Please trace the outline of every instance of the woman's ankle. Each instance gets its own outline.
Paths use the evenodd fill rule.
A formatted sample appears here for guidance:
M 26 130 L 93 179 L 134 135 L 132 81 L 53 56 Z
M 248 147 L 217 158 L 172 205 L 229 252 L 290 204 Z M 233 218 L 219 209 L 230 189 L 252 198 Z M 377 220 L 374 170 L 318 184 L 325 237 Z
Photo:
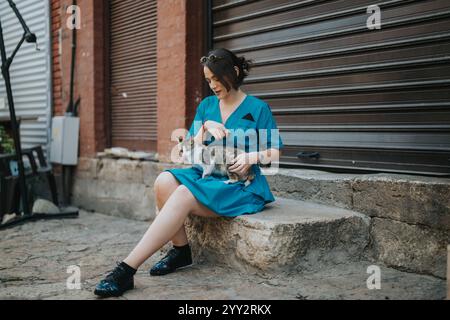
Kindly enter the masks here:
M 139 267 L 134 265 L 133 264 L 129 262 L 125 259 L 118 265 L 120 265 L 126 270 L 134 275 Z
M 173 248 L 180 250 L 185 250 L 190 248 L 190 247 L 189 243 L 187 243 L 183 245 L 177 245 L 173 244 Z

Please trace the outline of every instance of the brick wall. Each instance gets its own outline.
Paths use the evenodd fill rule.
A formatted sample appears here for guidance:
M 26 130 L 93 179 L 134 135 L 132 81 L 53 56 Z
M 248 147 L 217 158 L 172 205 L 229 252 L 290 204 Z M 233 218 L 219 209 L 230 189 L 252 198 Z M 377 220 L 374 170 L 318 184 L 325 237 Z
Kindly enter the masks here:
M 160 161 L 169 162 L 171 151 L 176 142 L 171 141 L 171 135 L 174 130 L 180 128 L 188 128 L 192 121 L 197 106 L 203 96 L 202 75 L 202 69 L 199 63 L 200 58 L 204 52 L 204 1 L 189 1 L 189 7 L 186 0 L 167 0 L 158 2 L 158 51 L 157 55 L 158 71 L 158 150 Z
M 106 25 L 105 21 L 107 0 L 79 0 L 78 5 L 81 11 L 81 29 L 77 31 L 77 42 L 74 96 L 74 102 L 80 97 L 81 101 L 79 108 L 80 126 L 80 157 L 94 157 L 97 152 L 104 150 L 108 143 L 108 128 L 107 109 L 108 109 L 106 84 L 106 72 L 105 68 L 107 52 L 105 31 Z M 69 102 L 70 94 L 70 77 L 71 55 L 72 31 L 66 27 L 65 21 L 69 17 L 66 13 L 67 7 L 72 4 L 72 0 L 60 0 L 61 36 L 61 53 L 60 60 L 62 97 L 61 95 L 62 107 L 65 109 Z
M 198 62 L 205 50 L 204 1 L 166 0 L 158 2 L 158 150 L 161 161 L 168 161 L 174 142 L 170 141 L 172 130 L 179 128 L 187 128 L 192 120 L 197 106 L 203 95 L 203 81 L 202 70 Z M 81 99 L 79 114 L 81 122 L 80 135 L 80 157 L 95 157 L 96 153 L 110 146 L 109 94 L 108 79 L 108 0 L 79 0 L 78 4 L 81 10 L 81 28 L 78 32 L 78 41 L 75 80 L 75 101 L 80 95 Z M 67 7 L 72 4 L 72 0 L 52 0 L 53 77 L 54 115 L 62 115 L 69 101 L 70 79 L 71 47 L 72 32 L 65 25 Z
M 53 84 L 53 111 L 54 115 L 59 115 L 63 114 L 62 97 L 62 81 L 60 47 L 61 18 L 61 5 L 60 0 L 51 0 L 51 12 L 52 26 L 51 30 L 52 34 L 52 53 L 53 63 L 52 70 L 53 74 L 52 76 Z

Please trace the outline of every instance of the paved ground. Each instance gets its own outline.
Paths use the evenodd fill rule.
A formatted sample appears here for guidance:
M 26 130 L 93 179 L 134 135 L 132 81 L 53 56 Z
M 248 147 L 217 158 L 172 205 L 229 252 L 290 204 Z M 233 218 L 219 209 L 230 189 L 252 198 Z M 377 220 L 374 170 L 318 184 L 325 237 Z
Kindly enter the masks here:
M 146 223 L 112 217 L 93 213 L 81 212 L 80 218 L 72 220 L 59 220 L 30 223 L 0 232 L 0 299 L 96 299 L 92 292 L 95 285 L 101 277 L 129 252 L 147 228 Z M 237 272 L 225 266 L 213 265 L 205 261 L 197 261 L 194 266 L 163 277 L 150 277 L 147 271 L 152 264 L 162 257 L 162 251 L 149 259 L 139 271 L 135 279 L 136 289 L 129 292 L 120 299 L 263 299 L 301 299 L 444 299 L 446 294 L 446 285 L 444 280 L 428 276 L 406 273 L 387 268 L 381 267 L 381 290 L 367 290 L 366 280 L 370 276 L 366 272 L 370 262 L 347 265 L 340 265 L 330 269 L 308 274 L 273 275 L 252 273 L 248 274 Z M 67 290 L 66 280 L 72 275 L 67 273 L 67 268 L 73 265 L 79 266 L 81 271 L 81 289 Z

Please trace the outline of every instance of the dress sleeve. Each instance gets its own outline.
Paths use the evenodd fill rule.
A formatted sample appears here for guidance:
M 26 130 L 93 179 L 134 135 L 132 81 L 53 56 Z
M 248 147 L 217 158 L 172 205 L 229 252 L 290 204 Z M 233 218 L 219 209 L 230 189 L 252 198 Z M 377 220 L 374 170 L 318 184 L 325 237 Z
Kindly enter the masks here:
M 204 116 L 205 104 L 207 103 L 207 99 L 204 99 L 198 106 L 196 112 L 196 114 L 189 130 L 186 137 L 187 139 L 190 137 L 195 137 L 200 129 L 202 125 L 204 120 Z
M 263 150 L 272 148 L 277 149 L 282 149 L 284 145 L 281 138 L 277 125 L 269 105 L 265 105 L 262 109 L 258 122 L 258 128 L 263 130 L 259 130 L 260 148 Z M 273 141 L 271 140 L 273 135 Z M 267 141 L 267 146 L 265 145 Z

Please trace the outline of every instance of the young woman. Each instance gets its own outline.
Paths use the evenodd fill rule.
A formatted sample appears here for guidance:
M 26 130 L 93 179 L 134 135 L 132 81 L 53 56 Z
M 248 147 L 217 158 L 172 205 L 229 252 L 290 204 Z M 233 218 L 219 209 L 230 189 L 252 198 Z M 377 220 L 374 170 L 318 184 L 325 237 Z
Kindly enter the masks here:
M 245 139 L 245 150 L 253 150 L 237 156 L 228 170 L 244 176 L 250 170 L 254 170 L 255 177 L 249 185 L 240 182 L 231 184 L 222 183 L 228 178 L 211 175 L 202 179 L 202 169 L 196 166 L 182 169 L 167 169 L 156 178 L 154 187 L 158 211 L 157 216 L 141 240 L 128 256 L 95 287 L 95 294 L 102 297 L 119 296 L 134 286 L 133 276 L 142 264 L 171 239 L 173 247 L 164 258 L 152 267 L 149 275 L 156 276 L 164 275 L 192 264 L 191 252 L 184 226 L 184 222 L 189 214 L 205 217 L 218 217 L 223 216 L 234 217 L 246 214 L 252 214 L 262 211 L 265 204 L 275 201 L 266 179 L 262 174 L 258 165 L 278 160 L 283 144 L 280 137 L 274 138 L 270 135 L 276 131 L 277 127 L 268 104 L 257 98 L 244 93 L 240 88 L 249 70 L 249 62 L 244 58 L 239 58 L 229 50 L 217 48 L 201 59 L 205 78 L 215 95 L 205 98 L 198 107 L 195 118 L 188 134 L 198 142 L 203 143 L 208 135 L 214 141 L 226 141 L 233 129 L 253 129 L 258 132 L 264 132 L 266 144 L 261 148 L 259 142 L 256 149 L 249 146 L 249 142 Z

